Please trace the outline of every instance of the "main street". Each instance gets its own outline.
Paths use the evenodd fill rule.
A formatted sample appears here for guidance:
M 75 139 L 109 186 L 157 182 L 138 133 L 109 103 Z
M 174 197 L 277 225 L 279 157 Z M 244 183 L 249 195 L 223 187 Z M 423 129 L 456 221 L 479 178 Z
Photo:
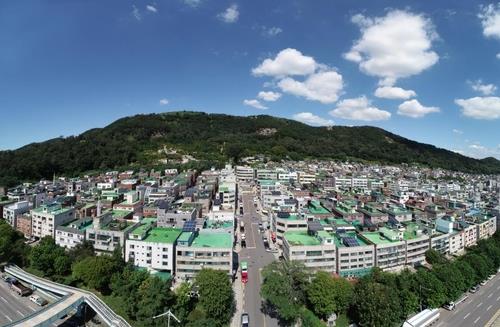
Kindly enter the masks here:
M 243 310 L 250 315 L 250 326 L 274 327 L 278 326 L 278 321 L 264 314 L 262 310 L 262 300 L 260 295 L 261 271 L 263 267 L 275 260 L 274 254 L 266 252 L 262 239 L 262 235 L 259 231 L 258 224 L 261 220 L 260 216 L 256 211 L 254 204 L 254 193 L 251 187 L 246 187 L 244 186 L 239 190 L 242 197 L 243 211 L 243 215 L 242 219 L 245 225 L 246 244 L 247 248 L 241 248 L 239 261 L 248 261 L 248 281 L 243 288 L 244 297 Z M 242 239 L 238 236 L 238 240 Z
M 15 292 L 11 290 L 6 282 L 0 280 L 0 326 L 2 326 L 12 322 L 23 318 L 41 309 L 34 303 L 30 301 L 28 296 L 24 297 L 18 296 Z
M 487 322 L 491 319 L 500 308 L 500 273 L 496 276 L 485 285 L 480 287 L 479 291 L 473 294 L 469 294 L 468 298 L 465 302 L 458 305 L 454 311 L 448 311 L 444 309 L 441 309 L 441 314 L 440 321 L 436 327 L 475 326 L 485 326 Z

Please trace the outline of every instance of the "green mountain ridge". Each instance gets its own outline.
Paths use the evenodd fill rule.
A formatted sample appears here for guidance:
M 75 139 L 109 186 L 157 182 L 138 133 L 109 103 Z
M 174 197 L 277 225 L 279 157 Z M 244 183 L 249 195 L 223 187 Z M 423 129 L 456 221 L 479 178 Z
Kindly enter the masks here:
M 252 154 L 265 154 L 274 159 L 288 159 L 297 160 L 309 158 L 345 160 L 357 160 L 390 164 L 412 163 L 464 172 L 500 174 L 500 161 L 494 158 L 474 159 L 432 145 L 419 143 L 388 132 L 380 128 L 368 126 L 350 127 L 341 126 L 325 127 L 314 127 L 292 120 L 264 115 L 246 117 L 196 112 L 171 112 L 170 113 L 138 115 L 120 119 L 103 128 L 91 129 L 77 136 L 53 139 L 39 143 L 33 143 L 14 150 L 0 151 L 0 185 L 12 185 L 21 181 L 50 178 L 55 174 L 77 175 L 87 171 L 110 169 L 134 164 L 153 166 L 165 157 L 158 150 L 167 147 L 192 155 L 204 164 L 220 164 L 232 158 L 237 159 Z

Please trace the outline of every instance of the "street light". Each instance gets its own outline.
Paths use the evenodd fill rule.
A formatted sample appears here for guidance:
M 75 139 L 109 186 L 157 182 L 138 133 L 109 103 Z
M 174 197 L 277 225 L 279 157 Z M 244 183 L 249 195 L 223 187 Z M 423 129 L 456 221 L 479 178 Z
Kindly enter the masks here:
M 166 312 L 156 316 L 152 317 L 153 320 L 161 317 L 166 315 L 167 317 L 167 326 L 170 327 L 170 318 L 173 317 L 176 322 L 180 323 L 180 321 L 170 310 L 166 311 Z

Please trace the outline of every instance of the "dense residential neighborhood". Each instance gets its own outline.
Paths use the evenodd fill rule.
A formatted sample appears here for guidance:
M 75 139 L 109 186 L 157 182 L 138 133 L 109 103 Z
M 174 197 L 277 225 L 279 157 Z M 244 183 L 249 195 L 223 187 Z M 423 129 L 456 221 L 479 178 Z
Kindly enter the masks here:
M 168 282 L 174 290 L 184 283 L 193 283 L 201 271 L 208 269 L 222 272 L 233 285 L 235 309 L 232 325 L 238 325 L 240 315 L 247 313 L 254 321 L 268 320 L 267 324 L 276 325 L 277 321 L 269 317 L 257 318 L 263 314 L 258 309 L 251 313 L 243 303 L 250 301 L 260 302 L 260 295 L 246 292 L 247 287 L 257 287 L 261 278 L 252 273 L 252 265 L 267 269 L 258 253 L 261 248 L 269 262 L 286 262 L 303 267 L 307 274 L 327 273 L 352 282 L 372 274 L 378 269 L 385 272 L 406 272 L 432 268 L 429 252 L 451 261 L 467 253 L 468 249 L 493 236 L 498 230 L 500 178 L 493 175 L 476 175 L 402 165 L 396 166 L 325 161 L 267 162 L 261 157 L 250 157 L 242 159 L 246 164 L 202 171 L 167 169 L 163 170 L 113 171 L 75 178 L 59 176 L 36 183 L 25 183 L 2 191 L 0 211 L 5 222 L 22 234 L 31 247 L 50 237 L 56 246 L 71 251 L 89 245 L 98 256 L 120 256 L 124 262 Z

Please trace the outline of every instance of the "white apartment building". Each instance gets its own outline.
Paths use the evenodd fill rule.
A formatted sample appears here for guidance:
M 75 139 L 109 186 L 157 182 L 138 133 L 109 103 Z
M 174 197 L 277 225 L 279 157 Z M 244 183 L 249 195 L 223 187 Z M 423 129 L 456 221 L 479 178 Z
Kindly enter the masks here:
M 55 240 L 56 244 L 67 249 L 71 249 L 84 242 L 85 240 L 85 230 L 92 226 L 93 218 L 82 218 L 65 223 L 56 227 L 56 231 Z
M 301 184 L 310 184 L 315 182 L 316 180 L 316 175 L 313 173 L 312 173 L 300 171 L 298 173 L 298 182 Z
M 42 205 L 41 207 L 31 210 L 32 224 L 32 235 L 38 238 L 42 238 L 46 236 L 52 236 L 55 240 L 55 233 L 56 227 L 72 220 L 74 220 L 75 216 L 74 208 L 63 208 L 60 204 L 54 203 L 47 205 Z
M 254 174 L 254 170 L 252 167 L 246 166 L 236 166 L 236 177 L 238 182 L 252 182 L 255 178 Z
M 176 259 L 175 267 L 176 277 L 183 281 L 192 280 L 199 271 L 204 268 L 208 268 L 225 271 L 230 277 L 233 273 L 233 238 L 232 233 L 206 230 L 202 230 L 198 232 L 182 232 L 177 241 L 175 261 Z
M 16 225 L 16 220 L 17 216 L 29 212 L 31 208 L 31 204 L 27 201 L 21 201 L 9 205 L 3 208 L 3 217 L 11 226 L 15 227 Z
M 302 231 L 307 230 L 307 221 L 308 220 L 296 213 L 279 212 L 275 213 L 273 212 L 271 215 L 271 229 L 276 235 L 276 241 L 278 245 L 283 245 L 283 240 L 284 234 L 289 231 Z
M 283 257 L 288 261 L 297 261 L 303 263 L 309 270 L 316 271 L 320 270 L 335 273 L 336 271 L 336 247 L 333 236 L 324 231 L 320 231 L 313 235 L 309 235 L 308 231 L 289 231 L 284 234 L 283 243 Z
M 175 246 L 177 239 L 182 232 L 180 229 L 172 228 L 164 228 L 154 227 L 150 224 L 144 224 L 137 227 L 129 233 L 126 243 L 125 254 L 125 258 L 126 262 L 132 262 L 135 266 L 169 273 L 172 274 L 175 272 Z

